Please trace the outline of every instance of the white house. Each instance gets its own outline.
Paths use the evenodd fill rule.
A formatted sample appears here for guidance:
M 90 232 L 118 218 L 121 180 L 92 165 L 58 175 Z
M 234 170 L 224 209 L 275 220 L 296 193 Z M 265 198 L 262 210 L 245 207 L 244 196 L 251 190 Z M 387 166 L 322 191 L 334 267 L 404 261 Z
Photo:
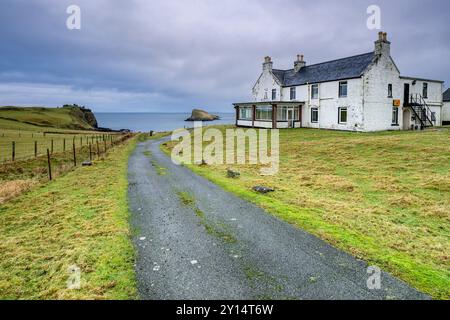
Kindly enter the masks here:
M 443 95 L 443 114 L 442 119 L 443 125 L 450 125 L 450 88 L 446 90 Z
M 237 126 L 267 128 L 295 128 L 304 127 L 367 132 L 374 131 L 420 129 L 425 127 L 442 125 L 443 101 L 443 81 L 431 80 L 402 76 L 390 54 L 390 43 L 387 39 L 387 34 L 380 32 L 379 38 L 375 43 L 375 51 L 368 53 L 308 66 L 300 54 L 292 70 L 273 70 L 273 63 L 270 57 L 266 57 L 263 66 L 263 71 L 253 88 L 253 102 L 235 103 Z

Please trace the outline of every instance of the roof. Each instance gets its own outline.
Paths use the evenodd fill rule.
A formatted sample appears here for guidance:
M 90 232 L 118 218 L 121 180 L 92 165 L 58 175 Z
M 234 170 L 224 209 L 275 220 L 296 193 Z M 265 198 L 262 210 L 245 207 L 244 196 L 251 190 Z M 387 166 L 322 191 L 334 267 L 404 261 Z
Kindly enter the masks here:
M 439 80 L 435 80 L 422 78 L 414 77 L 404 76 L 400 76 L 401 79 L 418 80 L 416 81 L 434 82 L 443 83 L 446 81 Z
M 297 106 L 305 104 L 305 102 L 303 101 L 261 101 L 259 102 L 247 102 L 234 103 L 232 104 L 236 107 L 238 106 L 242 107 L 257 106 L 267 105 L 266 106 L 274 105 L 287 106 Z
M 375 53 L 373 52 L 363 54 L 345 58 L 307 66 L 301 68 L 299 72 L 295 72 L 295 69 L 285 70 L 281 70 L 273 69 L 272 72 L 285 87 L 303 85 L 309 83 L 316 83 L 348 79 L 357 78 L 361 76 L 369 65 L 374 61 Z
M 450 101 L 450 88 L 446 90 L 443 95 L 443 101 Z

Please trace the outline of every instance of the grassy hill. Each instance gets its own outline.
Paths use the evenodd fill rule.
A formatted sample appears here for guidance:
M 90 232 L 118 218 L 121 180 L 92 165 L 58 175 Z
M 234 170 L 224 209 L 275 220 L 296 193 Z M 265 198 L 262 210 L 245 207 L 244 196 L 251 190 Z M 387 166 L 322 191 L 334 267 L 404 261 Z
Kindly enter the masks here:
M 97 128 L 97 122 L 93 113 L 88 109 L 72 106 L 68 107 L 58 108 L 30 107 L 0 107 L 0 129 L 21 130 L 30 131 L 41 130 L 45 128 L 79 130 L 91 130 Z

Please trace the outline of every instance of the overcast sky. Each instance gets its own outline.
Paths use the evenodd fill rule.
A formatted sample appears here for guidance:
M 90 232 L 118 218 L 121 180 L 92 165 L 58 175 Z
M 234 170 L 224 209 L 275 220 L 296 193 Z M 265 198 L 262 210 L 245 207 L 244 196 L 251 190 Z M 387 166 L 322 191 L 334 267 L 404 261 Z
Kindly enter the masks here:
M 200 107 L 212 111 L 232 111 L 231 103 L 249 100 L 252 87 L 260 73 L 264 55 L 272 55 L 275 69 L 292 68 L 297 53 L 303 53 L 308 64 L 320 62 L 372 51 L 378 30 L 367 30 L 367 6 L 373 4 L 380 5 L 382 29 L 387 32 L 392 44 L 392 54 L 403 75 L 450 81 L 450 43 L 448 15 L 450 4 L 449 0 L 435 1 L 412 0 L 378 1 L 373 0 L 323 1 L 280 0 L 276 1 L 237 0 L 209 1 L 185 0 L 181 1 L 159 0 L 0 0 L 0 105 L 32 105 L 57 106 L 66 103 L 84 104 L 99 112 L 167 112 L 188 111 L 194 107 Z M 66 29 L 67 6 L 77 4 L 81 9 L 81 30 Z

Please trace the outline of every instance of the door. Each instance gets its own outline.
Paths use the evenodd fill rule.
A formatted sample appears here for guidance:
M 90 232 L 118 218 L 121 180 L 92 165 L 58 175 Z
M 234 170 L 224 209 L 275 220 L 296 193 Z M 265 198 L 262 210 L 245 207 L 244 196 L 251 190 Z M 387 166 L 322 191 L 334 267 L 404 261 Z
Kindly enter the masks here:
M 410 97 L 410 85 L 405 83 L 404 86 L 404 106 L 408 106 L 409 105 Z
M 410 130 L 411 128 L 411 110 L 408 108 L 404 108 L 403 111 L 403 130 Z
M 290 108 L 291 109 L 287 109 L 287 114 L 288 128 L 294 128 L 294 109 Z

